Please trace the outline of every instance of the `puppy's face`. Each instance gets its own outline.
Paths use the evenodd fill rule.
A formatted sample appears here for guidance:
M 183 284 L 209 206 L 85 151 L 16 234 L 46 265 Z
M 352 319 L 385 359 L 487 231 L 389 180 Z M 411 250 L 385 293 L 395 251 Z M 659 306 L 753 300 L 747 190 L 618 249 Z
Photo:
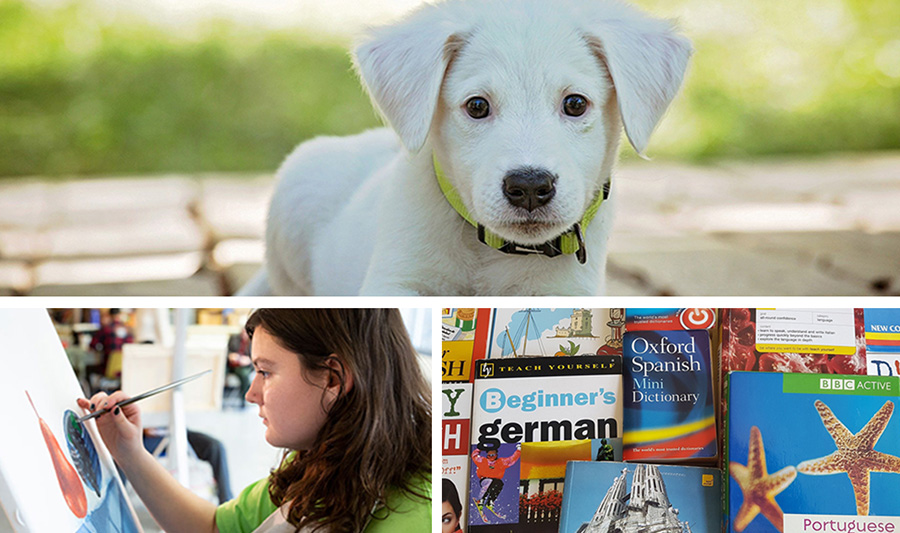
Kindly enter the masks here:
M 643 153 L 652 132 L 680 86 L 691 50 L 690 42 L 677 34 L 669 22 L 652 18 L 616 0 L 446 0 L 436 4 L 426 4 L 398 24 L 375 29 L 356 47 L 355 62 L 372 99 L 412 155 L 427 149 L 425 157 L 436 156 L 473 218 L 497 235 L 520 244 L 539 244 L 560 235 L 580 219 L 610 175 L 622 125 L 636 152 Z
M 539 244 L 560 235 L 578 222 L 607 178 L 618 137 L 619 119 L 609 72 L 584 36 L 568 27 L 534 23 L 529 25 L 487 24 L 450 44 L 452 57 L 442 84 L 432 132 L 435 137 L 434 148 L 449 178 L 478 222 L 505 239 L 522 244 Z

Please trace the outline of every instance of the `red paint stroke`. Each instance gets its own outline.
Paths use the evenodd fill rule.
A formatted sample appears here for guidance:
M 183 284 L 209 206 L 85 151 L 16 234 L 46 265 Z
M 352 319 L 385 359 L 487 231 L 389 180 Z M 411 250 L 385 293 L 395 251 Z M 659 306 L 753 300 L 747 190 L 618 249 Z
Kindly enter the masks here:
M 61 491 L 68 506 L 76 517 L 83 518 L 87 515 L 87 499 L 82 483 L 75 469 L 66 457 L 55 436 L 45 422 L 38 413 L 29 394 L 25 391 L 39 421 L 42 435 L 51 457 Z

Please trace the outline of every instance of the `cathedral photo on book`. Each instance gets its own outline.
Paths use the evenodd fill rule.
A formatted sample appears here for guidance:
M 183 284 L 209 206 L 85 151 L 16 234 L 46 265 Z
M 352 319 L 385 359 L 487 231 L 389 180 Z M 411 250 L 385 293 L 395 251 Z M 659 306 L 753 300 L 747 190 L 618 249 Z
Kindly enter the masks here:
M 658 533 L 699 533 L 719 530 L 721 526 L 720 500 L 721 478 L 718 470 L 713 468 L 605 462 L 573 461 L 567 464 L 566 483 L 567 489 L 563 496 L 562 514 L 559 533 L 637 533 L 647 531 Z

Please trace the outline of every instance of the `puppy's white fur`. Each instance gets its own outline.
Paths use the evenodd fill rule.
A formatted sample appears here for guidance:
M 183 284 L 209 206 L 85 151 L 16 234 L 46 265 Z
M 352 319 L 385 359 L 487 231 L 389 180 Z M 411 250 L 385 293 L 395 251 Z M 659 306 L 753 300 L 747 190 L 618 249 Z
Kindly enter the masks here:
M 473 229 L 449 206 L 435 179 L 432 156 L 437 158 L 471 215 L 493 233 L 519 244 L 540 244 L 568 230 L 578 221 L 612 172 L 622 126 L 635 149 L 642 154 L 654 128 L 678 90 L 691 52 L 689 41 L 676 34 L 669 22 L 650 18 L 625 5 L 603 0 L 452 0 L 420 8 L 400 23 L 372 30 L 355 49 L 355 62 L 365 87 L 390 127 L 344 138 L 318 138 L 300 145 L 282 165 L 268 220 L 266 267 L 242 292 L 246 294 L 385 295 L 561 295 L 602 293 L 604 285 L 607 235 L 611 225 L 616 186 L 585 233 L 588 263 L 580 265 L 572 255 L 555 257 L 506 255 L 479 242 Z M 503 195 L 502 182 L 507 173 L 522 166 L 544 169 L 556 176 L 554 199 L 532 212 L 512 205 Z M 570 94 L 584 95 L 590 103 L 585 114 L 574 118 L 563 113 L 562 98 Z M 486 98 L 492 107 L 489 117 L 475 120 L 466 113 L 465 102 L 474 95 Z

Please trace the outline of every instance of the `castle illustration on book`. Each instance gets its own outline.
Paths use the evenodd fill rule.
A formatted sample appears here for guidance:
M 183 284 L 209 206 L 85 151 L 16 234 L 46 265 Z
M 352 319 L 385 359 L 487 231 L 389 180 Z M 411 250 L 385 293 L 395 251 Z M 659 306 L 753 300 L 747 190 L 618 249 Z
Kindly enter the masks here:
M 598 463 L 572 461 L 567 464 L 566 479 L 567 491 L 564 496 L 559 533 L 639 533 L 651 531 L 655 533 L 697 533 L 717 531 L 721 528 L 720 496 L 721 478 L 717 469 L 711 468 L 641 464 L 629 464 L 617 462 Z M 604 494 L 598 506 L 596 500 L 599 494 Z
M 622 337 L 625 325 L 624 310 L 620 308 L 604 309 L 570 308 L 514 308 L 493 310 L 487 353 L 489 358 L 556 356 L 593 355 L 620 355 L 622 351 Z

